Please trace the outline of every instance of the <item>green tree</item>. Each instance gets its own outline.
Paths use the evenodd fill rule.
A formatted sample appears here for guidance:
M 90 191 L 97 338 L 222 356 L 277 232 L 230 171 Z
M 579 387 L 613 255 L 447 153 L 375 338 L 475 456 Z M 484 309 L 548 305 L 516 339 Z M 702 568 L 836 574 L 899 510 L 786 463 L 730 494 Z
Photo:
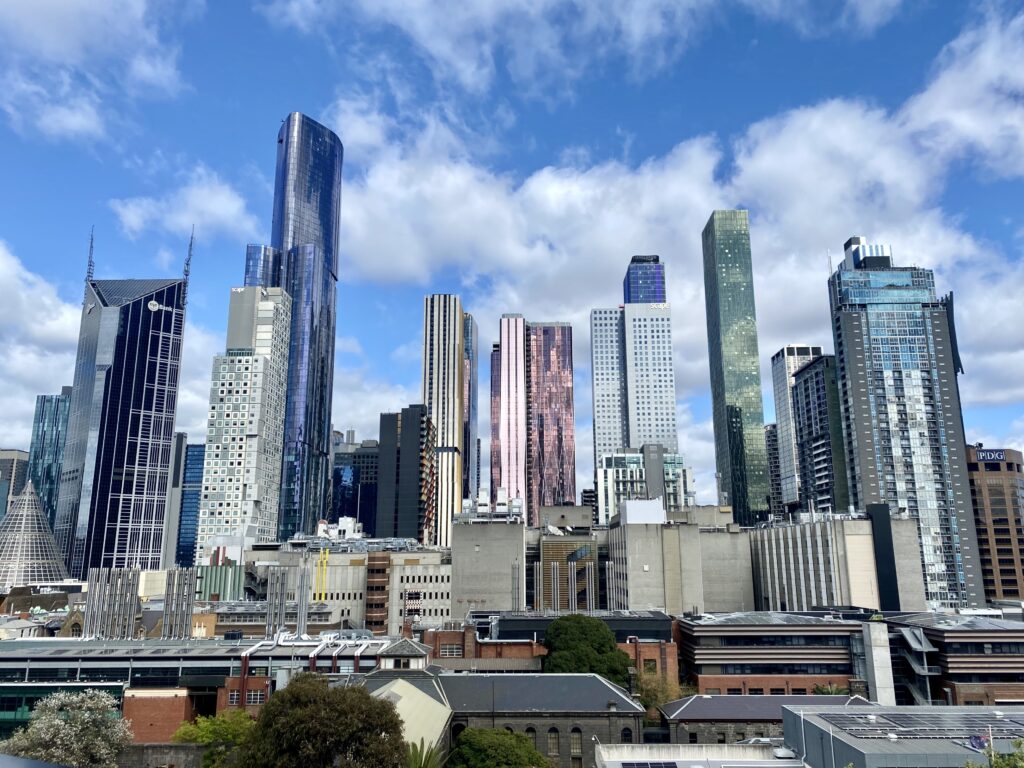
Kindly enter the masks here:
M 815 685 L 812 690 L 815 695 L 849 695 L 849 688 L 839 686 L 831 682 L 823 685 L 821 684 Z
M 403 739 L 402 722 L 391 702 L 373 697 L 362 688 L 346 687 L 328 687 L 326 678 L 310 673 L 304 673 L 294 677 L 287 686 L 273 695 L 263 707 L 249 736 L 238 752 L 237 764 L 249 768 L 404 768 L 409 750 Z
M 193 722 L 186 722 L 181 725 L 172 737 L 173 741 L 200 744 L 206 746 L 202 762 L 203 768 L 223 768 L 230 765 L 230 759 L 235 750 L 245 741 L 254 726 L 254 720 L 244 709 L 234 708 L 223 711 L 213 717 L 200 716 Z
M 409 756 L 406 764 L 406 768 L 442 768 L 445 762 L 442 750 L 438 745 L 433 745 L 428 748 L 422 738 L 418 744 L 411 744 L 409 748 Z
M 0 743 L 0 753 L 53 763 L 72 768 L 116 768 L 118 756 L 132 740 L 132 733 L 128 722 L 121 717 L 116 699 L 106 692 L 91 689 L 82 691 L 54 693 L 37 703 L 28 726 L 19 730 L 7 740 Z
M 467 728 L 460 734 L 448 759 L 447 768 L 549 768 L 553 764 L 537 750 L 527 736 L 502 730 Z
M 636 692 L 639 696 L 641 704 L 650 715 L 657 717 L 657 713 L 653 711 L 665 704 L 681 697 L 681 688 L 677 681 L 669 679 L 662 674 L 654 673 L 641 673 L 637 679 Z
M 629 657 L 617 647 L 614 635 L 604 622 L 599 619 L 580 614 L 571 614 L 555 619 L 546 630 L 544 643 L 548 651 L 543 662 L 544 672 L 579 673 L 595 673 L 620 686 L 626 686 L 628 682 Z

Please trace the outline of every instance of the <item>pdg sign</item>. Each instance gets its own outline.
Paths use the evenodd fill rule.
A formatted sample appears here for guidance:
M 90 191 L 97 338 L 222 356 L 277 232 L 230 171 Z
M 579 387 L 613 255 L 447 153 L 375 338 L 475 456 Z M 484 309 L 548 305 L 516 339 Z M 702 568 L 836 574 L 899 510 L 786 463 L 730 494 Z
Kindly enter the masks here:
M 1005 461 L 1005 450 L 978 450 L 976 453 L 978 461 Z

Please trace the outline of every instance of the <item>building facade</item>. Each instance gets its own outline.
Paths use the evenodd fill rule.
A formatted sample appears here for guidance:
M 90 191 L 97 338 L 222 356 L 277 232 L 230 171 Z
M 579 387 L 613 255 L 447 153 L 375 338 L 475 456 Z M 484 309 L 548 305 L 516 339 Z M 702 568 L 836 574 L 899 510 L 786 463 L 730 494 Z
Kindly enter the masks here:
M 686 467 L 682 456 L 672 453 L 666 453 L 660 445 L 650 445 L 638 450 L 634 449 L 619 450 L 603 458 L 597 470 L 596 506 L 598 524 L 605 524 L 618 513 L 620 503 L 631 500 L 660 499 L 667 514 L 680 514 L 684 508 L 695 505 L 695 491 L 690 470 Z
M 987 449 L 982 446 L 967 447 L 968 474 L 980 557 L 985 597 L 987 601 L 1003 600 L 1020 601 L 1024 580 L 1024 531 L 1020 523 L 1024 514 L 1024 455 L 1019 451 L 1008 449 Z
M 660 263 L 660 257 L 656 255 L 636 255 L 632 257 L 623 281 L 623 304 L 635 303 L 640 304 L 667 303 L 664 265 Z
M 175 563 L 179 533 L 181 513 L 182 491 L 184 476 L 185 455 L 188 435 L 182 432 L 176 432 L 172 442 L 171 457 L 168 475 L 166 509 L 163 537 L 163 551 L 161 562 L 161 569 L 172 568 Z
M 175 559 L 177 566 L 187 568 L 195 565 L 196 538 L 198 531 L 199 512 L 202 496 L 205 451 L 206 447 L 203 443 L 186 444 L 185 449 L 180 511 Z
M 478 325 L 471 314 L 465 312 L 463 320 L 463 345 L 464 349 L 463 366 L 463 444 L 464 451 L 462 499 L 475 499 L 478 494 L 480 479 L 480 449 L 478 435 L 478 380 L 479 354 Z
M 706 310 L 717 471 L 726 503 L 732 505 L 737 523 L 749 525 L 767 518 L 770 490 L 764 436 L 764 425 L 748 215 L 746 210 L 713 211 L 702 235 Z
M 331 522 L 347 517 L 356 519 L 362 526 L 365 535 L 371 538 L 375 536 L 378 492 L 379 457 L 379 442 L 375 440 L 364 440 L 351 451 L 335 453 L 335 458 Z
M 28 474 L 37 492 L 49 525 L 53 526 L 55 521 L 61 470 L 66 439 L 71 397 L 71 386 L 65 386 L 58 395 L 37 395 L 29 455 Z
M 218 548 L 231 559 L 240 558 L 249 544 L 276 540 L 280 533 L 280 505 L 284 497 L 280 469 L 285 440 L 289 363 L 289 339 L 292 328 L 290 296 L 281 288 L 248 287 L 231 289 L 226 352 L 214 357 L 200 505 L 196 537 L 195 563 L 208 563 Z
M 374 535 L 383 538 L 397 537 L 416 540 L 423 544 L 431 544 L 435 538 L 434 519 L 436 508 L 435 494 L 437 483 L 436 463 L 437 455 L 436 443 L 437 434 L 424 405 L 410 405 L 398 413 L 380 414 L 380 442 L 378 455 L 377 508 Z
M 436 432 L 437 460 L 436 464 L 437 480 L 434 521 L 437 546 L 449 547 L 452 519 L 461 510 L 465 451 L 463 443 L 464 390 L 464 315 L 459 297 L 451 294 L 432 294 L 424 298 L 424 346 L 422 387 L 423 403 Z
M 791 392 L 796 444 L 797 463 L 800 475 L 800 510 L 807 513 L 842 514 L 850 510 L 848 484 L 839 395 L 836 382 L 836 364 L 834 355 L 823 355 L 812 360 L 794 374 Z
M 527 468 L 528 443 L 527 434 L 527 369 L 526 322 L 522 315 L 507 314 L 500 317 L 499 332 L 500 364 L 499 425 L 498 437 L 499 441 L 500 486 L 506 490 L 510 499 L 520 498 L 528 505 Z
M 21 495 L 30 477 L 29 469 L 30 453 L 21 450 L 1 449 L 0 454 L 0 513 L 5 514 L 13 499 Z
M 297 111 L 287 116 L 279 130 L 271 246 L 250 246 L 247 252 L 245 286 L 284 287 L 292 300 L 288 382 L 278 535 L 285 539 L 297 532 L 312 533 L 318 520 L 326 515 L 330 502 L 331 464 L 330 447 L 334 354 L 343 146 L 336 133 Z
M 601 458 L 628 446 L 629 438 L 624 342 L 623 337 L 623 308 L 613 309 L 593 309 L 590 316 L 591 348 L 593 429 L 595 467 L 600 466 Z
M 490 466 L 489 481 L 490 501 L 492 505 L 496 502 L 498 488 L 502 487 L 501 466 L 500 420 L 501 408 L 501 350 L 500 343 L 493 343 L 490 360 Z
M 778 424 L 765 424 L 764 432 L 769 483 L 769 508 L 771 520 L 782 520 L 785 516 L 785 510 L 782 500 L 782 484 Z
M 187 283 L 182 279 L 138 280 L 88 280 L 86 286 L 54 533 L 72 578 L 83 579 L 92 567 L 120 567 L 159 568 L 162 551 L 168 473 L 176 408 Z
M 869 504 L 888 503 L 892 509 L 904 509 L 918 521 L 927 601 L 931 608 L 976 607 L 985 601 L 969 487 L 962 417 L 956 375 L 962 368 L 956 344 L 952 297 L 937 299 L 933 271 L 914 267 L 893 267 L 891 250 L 854 236 L 845 243 L 845 259 L 829 281 L 837 373 L 851 502 L 856 511 L 864 511 Z
M 777 431 L 779 466 L 781 489 L 781 501 L 786 511 L 793 512 L 798 508 L 800 499 L 800 466 L 798 460 L 792 400 L 793 377 L 798 370 L 822 354 L 822 347 L 803 344 L 791 344 L 784 347 L 771 357 L 773 391 Z

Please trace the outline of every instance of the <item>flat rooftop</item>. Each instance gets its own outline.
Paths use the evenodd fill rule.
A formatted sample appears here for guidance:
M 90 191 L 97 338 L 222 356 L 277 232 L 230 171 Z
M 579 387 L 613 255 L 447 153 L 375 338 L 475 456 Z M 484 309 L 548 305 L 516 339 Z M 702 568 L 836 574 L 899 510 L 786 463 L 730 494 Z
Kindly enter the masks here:
M 704 626 L 806 626 L 811 625 L 818 626 L 859 627 L 861 622 L 838 618 L 830 614 L 817 615 L 798 613 L 767 611 L 742 611 L 744 612 L 719 613 L 677 617 L 681 622 Z

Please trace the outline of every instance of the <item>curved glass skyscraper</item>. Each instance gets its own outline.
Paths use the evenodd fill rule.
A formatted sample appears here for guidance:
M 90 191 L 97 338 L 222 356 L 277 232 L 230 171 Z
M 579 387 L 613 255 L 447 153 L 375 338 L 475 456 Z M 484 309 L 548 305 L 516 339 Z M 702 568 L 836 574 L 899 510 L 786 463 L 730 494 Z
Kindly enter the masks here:
M 285 288 L 293 298 L 280 509 L 278 525 L 279 536 L 284 540 L 299 532 L 312 533 L 319 518 L 327 515 L 330 498 L 331 463 L 330 438 L 336 316 L 336 294 L 343 146 L 336 133 L 299 112 L 288 115 L 279 131 L 271 246 L 250 246 L 247 252 L 245 285 Z

